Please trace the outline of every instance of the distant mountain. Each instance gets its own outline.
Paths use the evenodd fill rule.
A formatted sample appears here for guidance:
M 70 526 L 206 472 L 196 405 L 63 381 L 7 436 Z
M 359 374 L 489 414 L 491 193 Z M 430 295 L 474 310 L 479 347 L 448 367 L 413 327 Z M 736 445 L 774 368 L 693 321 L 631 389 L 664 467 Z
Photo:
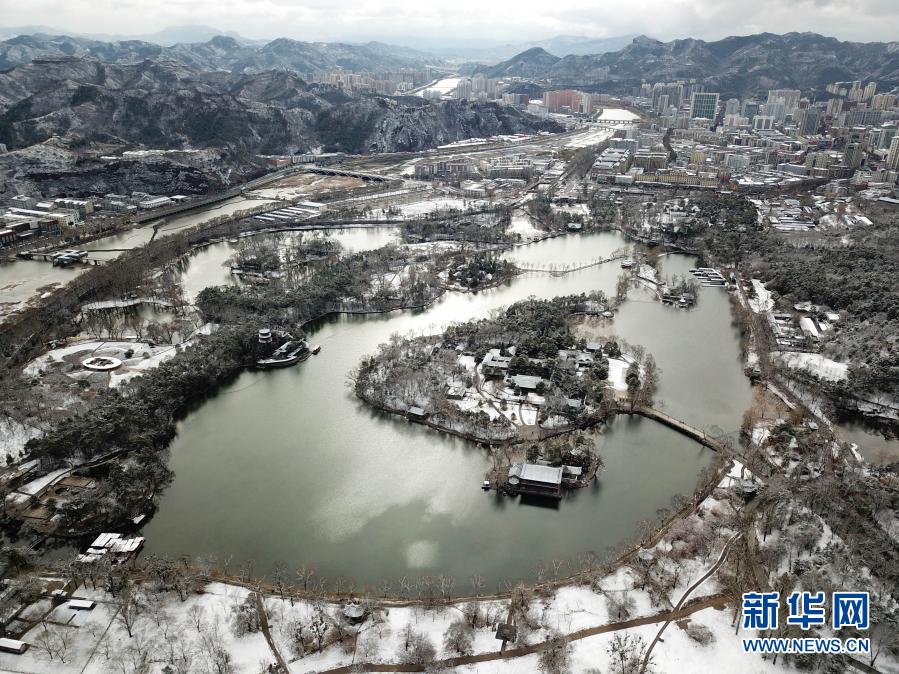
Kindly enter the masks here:
M 308 84 L 296 74 L 282 68 L 253 73 L 202 72 L 171 59 L 147 60 L 134 64 L 108 64 L 92 57 L 29 63 L 0 74 L 0 141 L 15 151 L 58 137 L 84 147 L 99 144 L 177 149 L 194 148 L 220 148 L 236 153 L 288 153 L 322 148 L 351 152 L 416 151 L 471 137 L 560 129 L 557 125 L 496 104 L 453 101 L 434 103 L 415 98 L 394 99 L 376 96 L 351 97 L 330 86 Z
M 605 38 L 597 38 L 561 35 L 542 40 L 480 47 L 460 47 L 456 46 L 433 48 L 428 49 L 434 54 L 451 60 L 493 64 L 509 59 L 522 52 L 539 46 L 550 53 L 563 56 L 571 54 L 599 54 L 622 49 L 633 39 L 634 35 L 617 36 Z
M 0 42 L 0 70 L 31 62 L 34 59 L 91 56 L 109 64 L 128 64 L 151 58 L 170 58 L 200 70 L 224 70 L 238 72 L 259 72 L 273 68 L 287 68 L 304 74 L 339 69 L 362 71 L 380 71 L 432 64 L 436 60 L 431 55 L 402 47 L 396 47 L 374 42 L 363 45 L 336 43 L 311 43 L 282 38 L 260 45 L 248 44 L 232 36 L 217 35 L 203 42 L 180 42 L 167 46 L 141 40 L 105 41 L 82 37 L 35 35 L 22 35 Z
M 526 78 L 539 77 L 551 69 L 560 61 L 559 57 L 553 55 L 540 47 L 533 47 L 507 60 L 492 66 L 483 66 L 475 70 L 493 78 L 517 76 Z
M 268 40 L 254 40 L 244 37 L 233 31 L 225 31 L 205 25 L 183 25 L 167 27 L 154 33 L 126 35 L 88 32 L 87 33 L 66 31 L 57 27 L 39 26 L 0 27 L 0 39 L 8 39 L 13 37 L 37 35 L 50 36 L 66 36 L 104 42 L 122 42 L 135 41 L 148 42 L 160 46 L 170 46 L 178 43 L 191 42 L 204 42 L 220 35 L 231 37 L 244 44 L 263 43 Z
M 125 37 L 111 38 L 115 40 L 137 40 L 154 43 L 163 46 L 169 46 L 181 43 L 196 43 L 208 41 L 218 36 L 229 37 L 246 44 L 254 42 L 241 36 L 237 32 L 223 31 L 217 28 L 204 25 L 182 25 L 180 26 L 170 26 L 154 33 Z M 107 37 L 94 36 L 98 39 L 110 39 Z
M 668 81 L 686 78 L 696 78 L 703 81 L 710 90 L 719 91 L 725 96 L 754 94 L 771 88 L 789 87 L 807 90 L 822 87 L 829 82 L 861 79 L 878 81 L 883 88 L 899 85 L 899 42 L 881 43 L 844 42 L 812 33 L 790 33 L 782 35 L 763 33 L 755 35 L 730 37 L 714 42 L 691 39 L 662 42 L 640 35 L 621 51 L 597 55 L 566 56 L 554 63 L 538 76 L 554 85 L 572 85 L 603 86 L 607 88 L 630 87 L 643 81 Z
M 588 38 L 577 36 L 559 36 L 533 43 L 532 46 L 538 46 L 553 54 L 557 54 L 562 56 L 571 55 L 599 54 L 617 51 L 627 46 L 636 35 L 617 36 L 605 38 Z

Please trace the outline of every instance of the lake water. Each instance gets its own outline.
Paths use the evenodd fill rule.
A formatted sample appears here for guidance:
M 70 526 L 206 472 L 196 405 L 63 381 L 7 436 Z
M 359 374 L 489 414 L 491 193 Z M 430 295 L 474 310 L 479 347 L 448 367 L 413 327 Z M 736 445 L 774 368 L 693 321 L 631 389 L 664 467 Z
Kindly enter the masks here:
M 228 262 L 238 249 L 239 243 L 221 242 L 203 248 L 182 259 L 179 263 L 181 284 L 188 300 L 192 302 L 204 287 L 229 284 L 235 280 L 230 273 Z M 274 234 L 261 234 L 266 238 L 285 245 L 302 237 L 319 236 L 326 236 L 339 242 L 345 252 L 360 252 L 380 248 L 390 243 L 399 241 L 399 229 L 390 227 L 363 228 L 343 228 L 312 232 L 286 232 Z
M 482 574 L 494 590 L 505 580 L 532 579 L 536 566 L 554 559 L 575 559 L 584 552 L 602 553 L 634 535 L 641 521 L 651 518 L 678 493 L 691 494 L 699 471 L 712 461 L 711 451 L 650 420 L 619 418 L 595 438 L 607 466 L 595 486 L 571 493 L 556 507 L 531 504 L 479 490 L 490 456 L 477 446 L 363 406 L 346 385 L 347 373 L 393 333 L 435 333 L 451 322 L 486 316 L 491 310 L 531 296 L 544 298 L 599 289 L 612 294 L 621 268 L 613 263 L 561 276 L 525 275 L 504 286 L 476 294 L 449 294 L 427 310 L 365 317 L 334 317 L 309 327 L 311 342 L 323 345 L 321 354 L 289 370 L 245 373 L 180 423 L 170 462 L 177 477 L 160 499 L 159 510 L 144 528 L 149 553 L 215 557 L 235 563 L 253 560 L 255 573 L 268 573 L 279 560 L 294 568 L 307 562 L 329 579 L 344 575 L 366 584 L 422 575 L 449 574 L 457 578 L 457 591 L 467 591 L 470 574 Z M 731 324 L 727 295 L 722 289 L 702 288 L 697 308 L 686 312 L 660 305 L 644 290 L 634 289 L 608 330 L 653 352 L 662 371 L 658 397 L 660 405 L 700 427 L 735 430 L 750 400 L 749 383 L 741 373 L 737 334 Z M 511 253 L 563 265 L 604 256 L 628 244 L 620 235 L 607 233 L 554 238 Z M 666 273 L 682 273 L 693 264 L 690 258 L 672 256 L 665 259 Z M 221 282 L 216 270 L 209 282 Z

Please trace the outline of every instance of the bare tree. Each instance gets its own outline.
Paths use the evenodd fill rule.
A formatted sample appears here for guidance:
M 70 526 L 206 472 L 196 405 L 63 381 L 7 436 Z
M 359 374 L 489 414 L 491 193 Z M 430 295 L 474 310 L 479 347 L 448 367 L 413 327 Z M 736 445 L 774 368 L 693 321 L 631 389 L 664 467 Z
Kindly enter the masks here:
M 422 666 L 426 666 L 434 662 L 436 655 L 436 648 L 429 638 L 425 635 L 416 632 L 412 630 L 405 639 L 403 646 L 397 654 L 401 663 Z
M 206 670 L 214 674 L 231 674 L 235 671 L 231 655 L 226 646 L 219 629 L 219 625 L 216 621 L 210 629 L 203 633 L 200 640 L 200 653 L 206 665 Z
M 446 630 L 444 637 L 444 650 L 448 653 L 452 653 L 460 655 L 470 655 L 473 651 L 472 647 L 473 637 L 472 629 L 469 624 L 461 620 L 458 620 L 451 623 Z
M 74 638 L 71 628 L 53 625 L 49 627 L 47 623 L 41 622 L 41 628 L 36 637 L 36 645 L 48 655 L 51 661 L 57 660 L 62 663 L 66 663 L 72 646 L 74 642 Z
M 144 599 L 139 593 L 134 585 L 129 582 L 119 595 L 118 600 L 119 609 L 116 618 L 119 622 L 127 631 L 129 638 L 133 638 L 133 628 L 140 617 L 143 613 L 145 606 Z
M 646 648 L 645 643 L 641 637 L 636 635 L 623 635 L 617 632 L 607 650 L 610 661 L 610 673 L 615 674 L 642 674 L 654 671 L 652 657 L 645 664 Z
M 538 663 L 539 670 L 545 674 L 566 674 L 570 671 L 571 647 L 566 637 L 559 633 L 551 634 L 539 656 Z
M 200 634 L 206 611 L 200 604 L 195 604 L 187 610 L 187 615 L 191 623 L 195 626 L 198 633 Z
M 232 607 L 232 613 L 233 627 L 234 631 L 237 636 L 242 636 L 249 633 L 257 633 L 261 628 L 261 621 L 257 606 L 257 602 L 253 594 L 249 594 L 241 601 L 237 601 Z

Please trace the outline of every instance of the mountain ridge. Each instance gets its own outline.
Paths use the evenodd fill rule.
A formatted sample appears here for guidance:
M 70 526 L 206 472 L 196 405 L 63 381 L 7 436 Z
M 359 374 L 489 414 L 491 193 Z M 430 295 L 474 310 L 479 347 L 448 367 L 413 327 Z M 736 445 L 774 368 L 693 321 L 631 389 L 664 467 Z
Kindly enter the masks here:
M 631 89 L 643 81 L 655 82 L 694 78 L 704 82 L 706 86 L 727 96 L 745 96 L 769 89 L 785 87 L 809 90 L 822 87 L 831 81 L 874 80 L 887 87 L 899 85 L 899 42 L 843 42 L 836 39 L 809 32 L 784 34 L 764 33 L 742 36 L 730 36 L 713 42 L 689 38 L 664 42 L 641 35 L 636 37 L 623 50 L 596 55 L 567 55 L 536 73 L 531 69 L 506 67 L 507 74 L 538 79 L 553 85 L 601 87 L 611 91 Z M 521 54 L 505 63 L 515 63 Z

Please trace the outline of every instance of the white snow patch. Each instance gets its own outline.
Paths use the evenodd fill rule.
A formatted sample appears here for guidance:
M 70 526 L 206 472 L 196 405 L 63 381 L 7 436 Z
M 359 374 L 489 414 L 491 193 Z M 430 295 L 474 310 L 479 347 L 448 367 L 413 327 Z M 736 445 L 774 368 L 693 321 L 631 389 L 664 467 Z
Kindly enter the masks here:
M 771 292 L 767 290 L 761 281 L 754 279 L 751 282 L 756 296 L 748 299 L 750 306 L 755 313 L 770 312 L 774 307 L 774 303 Z
M 795 352 L 773 352 L 772 356 L 790 368 L 804 370 L 825 380 L 832 381 L 841 381 L 846 379 L 848 375 L 848 364 L 838 362 L 817 353 Z

